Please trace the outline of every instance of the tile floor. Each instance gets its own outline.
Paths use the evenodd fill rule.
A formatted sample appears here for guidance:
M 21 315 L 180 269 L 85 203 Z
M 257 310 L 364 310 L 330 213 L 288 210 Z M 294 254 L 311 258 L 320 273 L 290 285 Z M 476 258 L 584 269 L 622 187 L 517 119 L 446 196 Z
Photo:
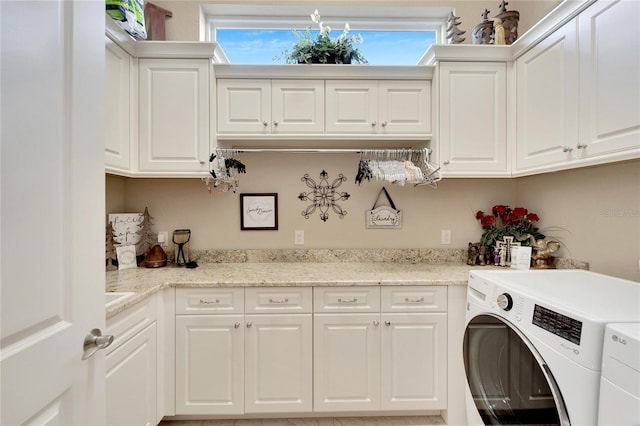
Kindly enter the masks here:
M 277 419 L 254 419 L 232 420 L 200 420 L 178 421 L 169 420 L 160 422 L 160 426 L 421 426 L 442 425 L 446 424 L 440 416 L 400 416 L 398 417 L 355 417 L 349 418 L 345 417 L 325 418 L 299 418 Z

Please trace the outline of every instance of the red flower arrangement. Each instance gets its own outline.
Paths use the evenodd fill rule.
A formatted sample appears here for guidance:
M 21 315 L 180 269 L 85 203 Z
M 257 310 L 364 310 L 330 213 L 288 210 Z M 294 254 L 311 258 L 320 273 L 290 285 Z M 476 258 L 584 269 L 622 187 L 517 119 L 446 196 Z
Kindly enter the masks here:
M 502 205 L 493 206 L 491 214 L 486 214 L 482 211 L 477 211 L 475 217 L 480 223 L 484 230 L 480 241 L 481 245 L 492 247 L 496 246 L 496 241 L 507 235 L 512 236 L 524 246 L 530 246 L 529 235 L 532 235 L 536 240 L 546 238 L 533 223 L 540 220 L 537 214 L 530 212 L 525 208 L 521 207 L 516 207 L 512 209 L 508 206 Z

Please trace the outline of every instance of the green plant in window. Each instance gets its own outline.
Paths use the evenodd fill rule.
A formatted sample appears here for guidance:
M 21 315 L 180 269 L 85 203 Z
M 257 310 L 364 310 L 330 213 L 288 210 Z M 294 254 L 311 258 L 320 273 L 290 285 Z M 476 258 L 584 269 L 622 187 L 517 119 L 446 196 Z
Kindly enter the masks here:
M 282 53 L 287 63 L 292 64 L 348 64 L 359 63 L 364 64 L 368 63 L 362 52 L 358 48 L 354 47 L 354 43 L 362 43 L 363 39 L 361 35 L 349 35 L 350 28 L 347 22 L 340 36 L 335 39 L 331 39 L 330 34 L 331 28 L 320 21 L 320 16 L 317 9 L 310 15 L 312 22 L 319 24 L 319 33 L 314 39 L 310 27 L 302 34 L 294 30 L 297 40 L 293 46 L 292 51 L 286 50 Z

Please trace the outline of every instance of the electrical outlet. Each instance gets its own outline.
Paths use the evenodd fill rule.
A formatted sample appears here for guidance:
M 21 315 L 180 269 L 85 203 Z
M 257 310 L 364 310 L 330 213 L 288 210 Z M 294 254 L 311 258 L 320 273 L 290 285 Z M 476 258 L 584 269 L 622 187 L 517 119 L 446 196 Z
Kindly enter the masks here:
M 295 230 L 294 239 L 294 244 L 297 245 L 304 245 L 304 230 Z
M 168 245 L 168 231 L 161 231 L 159 232 L 158 233 L 158 244 L 162 247 L 167 247 Z
M 446 245 L 450 245 L 451 243 L 451 231 L 449 230 L 441 230 L 441 244 Z

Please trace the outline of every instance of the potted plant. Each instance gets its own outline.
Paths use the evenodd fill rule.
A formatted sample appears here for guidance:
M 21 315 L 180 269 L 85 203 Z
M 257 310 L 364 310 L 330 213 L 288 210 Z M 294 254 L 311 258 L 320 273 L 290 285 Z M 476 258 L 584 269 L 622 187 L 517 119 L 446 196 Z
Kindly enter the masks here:
M 500 240 L 505 236 L 513 236 L 515 241 L 519 242 L 524 246 L 530 246 L 530 235 L 537 240 L 546 238 L 539 232 L 539 228 L 534 224 L 539 221 L 538 215 L 529 211 L 525 208 L 521 207 L 517 207 L 512 209 L 508 206 L 500 205 L 493 206 L 491 214 L 486 214 L 480 210 L 476 214 L 476 219 L 478 219 L 484 231 L 480 241 L 481 245 L 493 248 L 496 246 L 496 241 Z
M 347 22 L 340 36 L 335 39 L 331 39 L 330 34 L 331 28 L 320 21 L 320 16 L 317 9 L 310 16 L 312 21 L 318 24 L 319 30 L 317 37 L 313 37 L 310 27 L 301 35 L 298 31 L 294 30 L 297 40 L 291 51 L 285 49 L 283 53 L 287 64 L 348 64 L 359 63 L 364 64 L 368 63 L 362 52 L 358 48 L 354 47 L 354 43 L 362 43 L 363 39 L 361 35 L 349 35 L 350 28 Z

